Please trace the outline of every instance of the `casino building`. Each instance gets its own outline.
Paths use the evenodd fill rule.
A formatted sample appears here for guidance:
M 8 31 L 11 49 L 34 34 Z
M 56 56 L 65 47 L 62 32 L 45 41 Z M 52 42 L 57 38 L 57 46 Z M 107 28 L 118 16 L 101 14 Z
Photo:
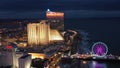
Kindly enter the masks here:
M 47 45 L 54 42 L 59 42 L 64 40 L 62 36 L 58 30 L 56 29 L 51 29 L 49 23 L 46 23 L 46 20 L 43 20 L 39 23 L 31 23 L 27 25 L 28 40 L 28 45 L 32 46 L 37 45 L 35 46 L 43 45 Z
M 46 22 L 44 20 L 39 23 L 31 23 L 27 25 L 28 39 L 28 44 L 31 45 L 39 45 L 37 44 L 47 45 L 49 42 L 50 28 L 48 24 L 46 24 Z
M 62 12 L 53 12 L 48 9 L 46 12 L 46 17 L 48 21 L 49 24 L 50 22 L 50 28 L 52 29 L 56 29 L 60 31 L 63 31 L 64 29 L 64 13 Z

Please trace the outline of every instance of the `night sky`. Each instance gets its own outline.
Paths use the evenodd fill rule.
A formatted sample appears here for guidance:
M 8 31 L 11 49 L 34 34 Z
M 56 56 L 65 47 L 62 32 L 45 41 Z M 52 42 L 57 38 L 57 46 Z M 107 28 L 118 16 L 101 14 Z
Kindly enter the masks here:
M 48 8 L 52 10 L 53 11 L 61 11 L 65 12 L 65 17 L 68 18 L 81 18 L 98 17 L 120 17 L 120 0 L 0 0 L 0 18 L 41 18 L 46 16 L 44 14 L 45 12 Z

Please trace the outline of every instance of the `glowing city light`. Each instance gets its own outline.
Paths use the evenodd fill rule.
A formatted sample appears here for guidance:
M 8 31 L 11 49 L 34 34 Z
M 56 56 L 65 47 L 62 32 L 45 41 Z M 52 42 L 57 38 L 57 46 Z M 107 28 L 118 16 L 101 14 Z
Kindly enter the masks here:
M 50 12 L 50 9 L 49 11 L 48 9 L 49 12 L 46 13 L 47 18 L 64 18 L 64 13 L 60 12 Z
M 87 62 L 88 61 L 83 61 L 83 64 L 86 64 Z
M 50 9 L 47 9 L 47 12 L 50 12 Z
M 13 47 L 11 45 L 7 45 L 6 48 L 8 49 L 12 49 Z
M 51 33 L 50 40 L 58 41 L 56 40 L 65 40 L 63 38 L 57 30 L 51 30 L 51 31 L 50 35 Z
M 29 53 L 32 57 L 32 59 L 39 58 L 43 59 L 47 56 L 45 54 L 35 53 Z

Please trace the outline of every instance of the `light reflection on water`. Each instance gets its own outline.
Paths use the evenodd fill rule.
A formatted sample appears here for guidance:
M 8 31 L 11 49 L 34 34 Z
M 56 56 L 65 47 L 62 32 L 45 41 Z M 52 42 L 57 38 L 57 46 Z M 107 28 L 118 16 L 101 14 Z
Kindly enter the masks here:
M 94 61 L 81 61 L 77 63 L 74 65 L 74 68 L 103 68 L 108 68 L 106 63 L 101 63 Z M 73 67 L 70 66 L 73 64 L 64 64 L 63 66 L 62 64 L 60 68 L 73 68 Z M 79 63 L 81 64 L 78 64 Z
M 104 63 L 99 63 L 95 61 L 81 61 L 80 66 L 82 68 L 107 68 L 107 65 Z
M 94 61 L 90 62 L 92 63 L 90 67 L 91 68 L 107 68 L 107 65 L 104 63 L 99 63 Z

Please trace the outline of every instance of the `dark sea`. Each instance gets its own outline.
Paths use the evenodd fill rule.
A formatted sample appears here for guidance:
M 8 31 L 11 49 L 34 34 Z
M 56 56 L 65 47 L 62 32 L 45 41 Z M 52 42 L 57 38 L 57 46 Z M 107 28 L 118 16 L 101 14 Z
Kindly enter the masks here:
M 77 60 L 79 61 L 69 64 L 64 64 L 66 63 L 58 65 L 61 67 L 59 68 L 120 68 L 120 63 L 116 63 L 106 62 L 99 62 L 93 61 L 89 61 Z
M 90 46 L 94 43 L 97 42 L 101 41 L 102 42 L 106 43 L 108 48 L 108 54 L 120 55 L 120 18 L 89 18 L 81 19 L 83 18 L 78 18 L 76 19 L 65 19 L 65 29 L 71 29 L 78 30 L 82 30 L 88 33 L 88 36 L 90 40 L 91 45 Z
M 108 54 L 119 55 L 120 55 L 120 18 L 86 18 L 84 19 L 80 18 L 74 19 L 74 18 L 72 19 L 65 19 L 65 29 L 81 30 L 87 32 L 88 34 L 89 39 L 90 37 L 90 41 L 91 45 L 89 46 L 92 46 L 94 42 L 98 42 L 100 41 L 106 43 L 108 48 Z M 86 61 L 78 60 L 78 62 L 73 63 L 73 66 L 70 65 L 72 64 L 65 64 L 61 65 L 61 68 L 120 68 L 120 62 L 115 63 L 111 62 L 101 62 L 103 63 L 99 62 L 101 63 L 94 61 Z

